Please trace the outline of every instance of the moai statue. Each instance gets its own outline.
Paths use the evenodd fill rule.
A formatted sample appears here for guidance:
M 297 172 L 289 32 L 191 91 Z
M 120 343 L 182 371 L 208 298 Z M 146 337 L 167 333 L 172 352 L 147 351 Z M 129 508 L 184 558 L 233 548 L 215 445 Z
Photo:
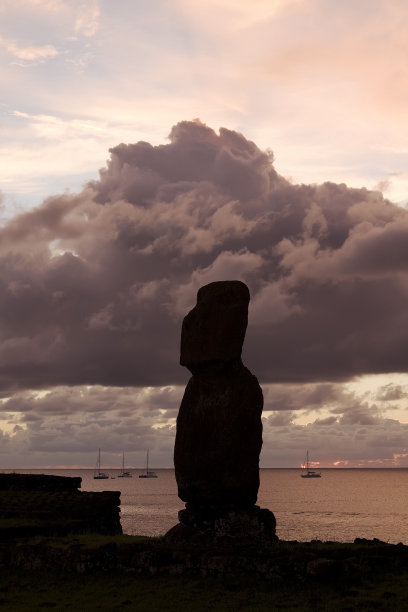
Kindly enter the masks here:
M 262 539 L 276 539 L 275 532 L 276 522 L 272 512 L 260 509 L 256 504 L 259 485 L 259 457 L 262 445 L 262 422 L 263 394 L 256 377 L 242 364 L 241 355 L 248 319 L 249 289 L 241 281 L 223 281 L 207 284 L 197 292 L 197 305 L 185 316 L 182 327 L 180 363 L 191 371 L 192 375 L 187 385 L 178 415 L 174 455 L 175 472 L 179 496 L 187 505 L 179 514 L 180 523 L 212 537 L 258 537 Z

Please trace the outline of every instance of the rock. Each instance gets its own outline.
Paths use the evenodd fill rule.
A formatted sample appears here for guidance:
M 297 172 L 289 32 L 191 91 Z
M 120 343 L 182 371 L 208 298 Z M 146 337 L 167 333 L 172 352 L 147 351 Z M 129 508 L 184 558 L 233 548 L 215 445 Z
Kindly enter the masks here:
M 4 473 L 0 473 L 0 491 L 49 491 L 53 493 L 65 491 L 68 492 L 76 492 L 81 487 L 82 477 L 69 477 L 52 475 L 36 474 Z
M 190 525 L 184 524 L 180 522 L 172 527 L 170 530 L 168 530 L 164 537 L 164 542 L 171 544 L 182 544 L 186 543 L 193 544 L 201 544 L 206 545 L 208 542 L 208 540 L 204 533 Z
M 186 509 L 179 512 L 179 520 L 182 525 L 211 537 L 219 542 L 233 543 L 234 541 L 250 543 L 261 540 L 268 542 L 276 540 L 276 521 L 272 512 L 266 509 L 262 509 L 256 505 L 244 508 L 221 506 L 204 506 L 198 507 L 187 504 Z
M 306 566 L 306 574 L 309 575 L 319 577 L 329 577 L 333 573 L 333 569 L 335 566 L 335 561 L 332 559 L 323 558 L 320 558 L 309 561 Z
M 275 538 L 275 519 L 271 511 L 262 511 L 255 505 L 259 487 L 259 457 L 262 445 L 262 422 L 263 394 L 256 377 L 242 364 L 241 355 L 248 319 L 249 289 L 241 281 L 223 281 L 208 284 L 198 291 L 197 304 L 185 317 L 182 328 L 180 363 L 188 368 L 193 375 L 187 385 L 178 415 L 174 455 L 175 472 L 179 496 L 186 504 L 186 510 L 179 514 L 181 523 L 217 537 L 249 533 L 254 537 L 256 533 L 262 538 Z M 180 528 L 177 533 L 186 535 L 187 531 Z
M 2 541 L 19 537 L 32 537 L 38 535 L 62 535 L 87 532 L 108 535 L 122 534 L 122 529 L 120 522 L 120 492 L 116 491 L 93 492 L 77 490 L 81 485 L 81 477 L 64 477 L 51 475 L 17 474 L 0 474 L 0 537 Z

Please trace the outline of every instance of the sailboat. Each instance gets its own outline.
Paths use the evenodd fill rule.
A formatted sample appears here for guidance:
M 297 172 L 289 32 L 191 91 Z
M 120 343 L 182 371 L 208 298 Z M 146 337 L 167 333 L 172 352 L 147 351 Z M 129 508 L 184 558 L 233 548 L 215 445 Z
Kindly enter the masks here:
M 318 478 L 322 477 L 320 472 L 310 468 L 309 465 L 310 465 L 309 458 L 309 451 L 307 451 L 306 455 L 306 459 L 304 467 L 304 471 L 301 475 L 302 478 Z
M 125 470 L 124 456 L 124 452 L 123 451 L 122 465 L 121 472 L 118 476 L 118 477 L 125 478 L 131 478 L 132 476 L 131 472 Z
M 145 472 L 139 475 L 139 478 L 156 478 L 158 477 L 156 473 L 153 471 L 149 470 L 148 464 L 149 460 L 149 450 L 147 450 L 146 461 L 146 468 Z
M 95 473 L 94 471 L 94 479 L 109 479 L 109 476 L 105 473 L 101 471 L 100 453 L 100 449 L 99 447 L 98 451 L 97 468 Z

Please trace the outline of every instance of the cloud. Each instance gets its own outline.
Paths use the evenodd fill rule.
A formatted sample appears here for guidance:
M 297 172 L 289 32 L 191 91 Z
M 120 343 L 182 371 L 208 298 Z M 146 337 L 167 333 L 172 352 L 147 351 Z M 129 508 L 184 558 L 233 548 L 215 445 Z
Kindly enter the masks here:
M 119 451 L 125 451 L 129 465 L 143 465 L 146 449 L 150 447 L 155 461 L 162 466 L 171 466 L 175 431 L 173 426 L 183 391 L 181 387 L 131 388 L 79 387 L 58 387 L 44 392 L 26 391 L 14 393 L 0 402 L 0 439 L 3 431 L 1 450 L 3 466 L 24 466 L 36 461 L 41 466 L 50 462 L 61 465 L 93 466 L 97 446 L 101 447 L 108 465 L 120 467 Z
M 78 190 L 92 177 L 98 177 L 98 164 L 103 164 L 106 154 L 102 154 L 119 135 L 127 135 L 131 129 L 129 125 L 114 120 L 108 121 L 94 120 L 80 112 L 74 117 L 68 119 L 54 114 L 34 114 L 15 109 L 9 115 L 13 123 L 12 129 L 6 130 L 4 134 L 4 140 L 0 148 L 0 164 L 2 171 L 0 178 L 5 190 L 5 196 L 12 191 L 19 193 L 18 201 L 21 202 L 23 194 L 37 194 L 37 202 L 42 199 L 39 195 L 63 192 L 67 184 L 76 184 Z
M 406 398 L 408 394 L 408 390 L 404 386 L 392 383 L 389 383 L 379 388 L 376 395 L 376 399 L 383 401 L 397 401 Z
M 123 450 L 125 451 L 128 465 L 143 466 L 146 448 L 150 448 L 155 465 L 171 467 L 175 432 L 175 421 L 184 387 L 176 386 L 141 388 L 119 388 L 96 386 L 65 386 L 46 391 L 18 391 L 0 400 L 0 455 L 3 468 L 30 465 L 75 465 L 94 467 L 97 447 L 102 447 L 105 466 L 120 467 Z M 369 467 L 379 465 L 391 467 L 407 466 L 408 449 L 407 444 L 408 425 L 382 416 L 378 405 L 366 401 L 364 393 L 351 392 L 342 384 L 311 384 L 304 385 L 264 385 L 265 405 L 261 466 L 296 467 L 303 463 L 305 449 L 310 449 L 313 460 L 324 466 Z
M 319 465 L 326 467 L 407 467 L 407 446 L 408 424 L 404 424 L 392 419 L 379 419 L 375 422 L 362 425 L 355 423 L 342 423 L 331 417 L 318 419 L 307 425 L 301 425 L 289 422 L 284 419 L 280 428 L 277 417 L 264 419 L 262 461 L 264 466 L 285 467 L 300 467 L 304 461 L 304 449 L 310 449 L 313 460 Z
M 17 7 L 21 9 L 28 8 L 33 8 L 36 10 L 53 13 L 58 12 L 64 7 L 62 0 L 5 0 L 2 7 L 8 9 Z
M 100 15 L 100 6 L 98 0 L 91 0 L 85 3 L 80 0 L 73 0 L 69 3 L 58 0 L 17 0 L 13 2 L 5 0 L 0 9 L 2 13 L 2 30 L 9 33 L 9 37 L 0 37 L 0 45 L 14 58 L 13 65 L 29 68 L 34 65 L 41 63 L 58 56 L 61 61 L 73 62 L 75 66 L 83 65 L 90 53 L 89 49 L 82 48 L 78 56 L 78 51 L 81 46 L 81 40 L 85 43 L 98 32 Z
M 403 8 L 391 9 L 388 2 L 374 2 L 368 18 L 360 6 L 322 2 L 260 2 L 248 4 L 225 1 L 211 3 L 161 2 L 140 8 L 138 3 L 124 1 L 118 14 L 111 3 L 100 3 L 99 29 L 92 38 L 75 32 L 75 24 L 94 4 L 75 0 L 69 2 L 3 1 L 1 5 L 3 33 L 23 46 L 52 44 L 61 54 L 47 65 L 46 75 L 41 66 L 22 71 L 15 64 L 3 67 L 2 80 L 7 83 L 4 101 L 9 108 L 49 116 L 58 114 L 67 121 L 83 117 L 84 109 L 92 120 L 112 127 L 105 139 L 96 139 L 92 126 L 79 143 L 75 134 L 62 146 L 59 138 L 51 148 L 48 139 L 19 128 L 6 112 L 3 123 L 4 177 L 8 194 L 21 199 L 23 180 L 27 190 L 38 185 L 30 203 L 47 194 L 81 186 L 77 175 L 87 172 L 86 179 L 94 177 L 88 160 L 94 160 L 94 168 L 104 164 L 106 148 L 121 139 L 126 142 L 144 138 L 160 143 L 169 128 L 180 116 L 201 115 L 216 126 L 228 124 L 242 130 L 263 147 L 273 145 L 278 153 L 277 162 L 280 172 L 302 182 L 328 179 L 354 185 L 375 185 L 393 175 L 387 196 L 402 202 L 407 194 L 406 137 L 396 105 L 405 113 L 405 67 Z M 110 124 L 113 115 L 121 119 L 122 127 Z M 393 112 L 383 100 L 388 98 Z M 30 100 L 23 95 L 30 90 Z M 59 181 L 51 179 L 58 172 Z
M 377 387 L 372 379 L 368 391 L 366 386 L 367 380 L 350 383 L 340 383 L 276 384 L 263 386 L 265 401 L 263 424 L 263 436 L 262 465 L 279 467 L 300 466 L 304 459 L 305 448 L 310 450 L 314 460 L 319 462 L 319 466 L 332 467 L 405 467 L 407 463 L 408 424 L 388 416 L 391 404 L 407 396 L 402 386 L 392 382 Z
M 91 182 L 81 193 L 52 196 L 34 211 L 16 217 L 0 230 L 1 289 L 0 380 L 2 388 L 44 388 L 54 385 L 90 385 L 144 386 L 184 383 L 187 375 L 177 364 L 181 318 L 195 302 L 196 291 L 204 283 L 227 278 L 243 279 L 251 289 L 250 322 L 244 351 L 245 360 L 263 382 L 346 380 L 367 373 L 407 371 L 408 314 L 405 306 L 408 295 L 408 212 L 383 198 L 381 193 L 330 183 L 319 185 L 293 185 L 275 172 L 271 154 L 263 151 L 239 133 L 223 128 L 217 133 L 199 121 L 181 122 L 171 130 L 169 144 L 153 146 L 146 142 L 112 147 L 110 160 L 97 181 Z
M 0 38 L 0 46 L 4 47 L 8 53 L 12 55 L 19 60 L 34 61 L 38 60 L 41 61 L 57 56 L 59 52 L 52 44 L 40 45 L 22 45 L 13 39 Z
M 349 404 L 350 398 L 355 402 L 355 394 L 348 392 L 341 384 L 340 386 L 330 383 L 288 385 L 290 384 L 283 384 L 263 385 L 264 399 L 264 411 L 286 411 L 293 413 L 301 411 L 307 414 L 323 407 L 327 410 L 340 405 L 345 406 Z
M 293 420 L 294 416 L 294 413 L 287 411 L 277 412 L 269 416 L 267 420 L 269 426 L 275 427 L 279 427 L 292 425 Z
M 64 120 L 56 116 L 50 115 L 31 115 L 27 113 L 16 110 L 11 113 L 16 117 L 27 120 L 35 132 L 35 135 L 47 139 L 62 139 L 66 140 L 73 137 L 79 139 L 86 133 L 89 139 L 91 133 L 97 134 L 103 131 L 107 126 L 89 119 L 80 119 Z
M 304 0 L 256 0 L 249 5 L 242 2 L 235 2 L 232 0 L 210 0 L 204 4 L 199 4 L 195 5 L 185 0 L 176 0 L 177 5 L 202 27 L 208 28 L 210 30 L 214 28 L 214 21 L 218 22 L 218 18 L 224 18 L 223 26 L 226 31 L 230 30 L 237 31 L 246 30 L 273 18 L 281 11 L 290 9 L 292 5 L 300 5 L 304 3 Z
M 91 37 L 95 35 L 99 27 L 100 8 L 97 0 L 92 1 L 79 6 L 79 13 L 75 21 L 74 28 L 75 32 L 82 34 L 87 37 Z

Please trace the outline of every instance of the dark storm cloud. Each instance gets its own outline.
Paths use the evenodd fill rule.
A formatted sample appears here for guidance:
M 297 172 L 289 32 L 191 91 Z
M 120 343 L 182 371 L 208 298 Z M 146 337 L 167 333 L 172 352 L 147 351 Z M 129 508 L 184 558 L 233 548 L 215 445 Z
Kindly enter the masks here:
M 279 427 L 292 425 L 293 417 L 294 419 L 294 413 L 287 411 L 282 412 L 276 412 L 270 415 L 267 420 L 268 421 L 268 425 L 273 426 L 277 426 Z
M 142 418 L 147 417 L 157 424 L 173 421 L 177 413 L 182 394 L 182 387 L 169 387 L 121 388 L 93 386 L 89 387 L 57 387 L 50 390 L 41 392 L 30 390 L 26 390 L 13 393 L 6 401 L 0 403 L 0 418 L 4 420 L 11 419 L 11 415 L 18 419 L 20 415 L 31 414 L 36 419 L 69 416 L 73 417 L 87 414 L 89 420 L 100 422 L 101 414 L 110 414 L 110 418 L 115 421 L 114 430 L 121 419 L 134 416 L 135 412 Z
M 408 390 L 405 386 L 389 383 L 378 389 L 376 397 L 379 401 L 390 401 L 388 402 L 397 401 L 408 397 Z
M 266 416 L 268 425 L 278 426 L 291 424 L 295 420 L 299 418 L 303 421 L 310 419 L 323 412 L 325 417 L 314 419 L 315 425 L 331 425 L 335 423 L 342 425 L 375 425 L 383 419 L 383 415 L 389 407 L 386 396 L 378 398 L 378 403 L 371 403 L 367 397 L 367 393 L 354 391 L 341 384 L 287 384 L 263 385 L 264 399 L 264 412 Z
M 251 291 L 250 320 L 244 352 L 245 361 L 263 382 L 344 380 L 359 374 L 408 370 L 408 212 L 383 199 L 382 194 L 331 183 L 320 185 L 293 185 L 276 173 L 269 155 L 237 133 L 222 128 L 218 134 L 200 122 L 183 122 L 172 128 L 169 144 L 154 147 L 144 142 L 113 147 L 107 167 L 101 171 L 100 180 L 89 184 L 81 194 L 48 198 L 40 208 L 15 218 L 0 230 L 0 389 L 92 384 L 126 386 L 183 384 L 188 374 L 177 364 L 181 319 L 195 302 L 196 290 L 203 284 L 216 280 L 239 278 L 248 284 Z
M 323 384 L 300 384 L 296 385 L 284 384 L 264 385 L 263 389 L 264 399 L 264 411 L 274 410 L 275 411 L 289 411 L 289 412 L 302 410 L 307 413 L 324 407 L 327 411 L 331 406 L 340 404 L 344 405 L 348 403 L 349 397 L 355 397 L 344 391 L 342 386 L 325 383 Z
M 311 450 L 313 457 L 322 465 L 328 467 L 377 467 L 408 467 L 408 450 L 407 446 L 408 430 L 408 424 L 400 423 L 392 419 L 378 419 L 370 424 L 365 426 L 350 422 L 340 422 L 332 416 L 322 419 L 318 419 L 305 426 L 289 423 L 282 426 L 269 419 L 264 419 L 262 460 L 264 466 L 300 466 L 304 460 L 303 449 L 307 448 Z

